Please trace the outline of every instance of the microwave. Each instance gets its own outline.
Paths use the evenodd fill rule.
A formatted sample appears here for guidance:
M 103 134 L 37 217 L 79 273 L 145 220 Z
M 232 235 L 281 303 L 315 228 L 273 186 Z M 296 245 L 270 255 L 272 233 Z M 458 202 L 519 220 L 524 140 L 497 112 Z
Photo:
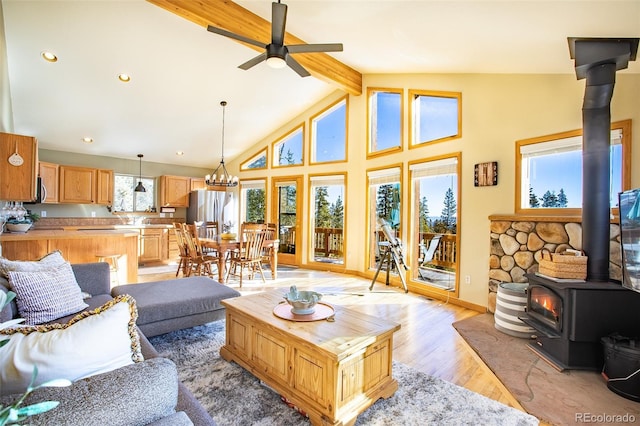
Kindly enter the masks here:
M 45 202 L 46 198 L 46 192 L 47 194 L 46 188 L 43 183 L 41 177 L 37 177 L 36 188 L 36 197 L 34 201 L 26 202 L 23 203 L 26 204 L 37 204 Z

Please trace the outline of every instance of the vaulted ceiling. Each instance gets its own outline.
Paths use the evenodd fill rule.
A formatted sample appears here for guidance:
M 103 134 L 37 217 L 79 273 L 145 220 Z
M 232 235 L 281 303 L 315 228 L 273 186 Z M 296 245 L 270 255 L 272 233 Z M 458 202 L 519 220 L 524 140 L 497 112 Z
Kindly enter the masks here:
M 38 136 L 41 148 L 134 159 L 141 152 L 147 161 L 209 167 L 219 162 L 222 125 L 221 99 L 228 101 L 225 119 L 225 156 L 228 161 L 336 89 L 359 95 L 362 75 L 380 73 L 574 73 L 566 37 L 638 37 L 640 33 L 640 1 L 626 1 L 338 0 L 283 0 L 288 6 L 286 42 L 344 43 L 343 53 L 296 55 L 296 59 L 313 74 L 303 79 L 289 68 L 273 69 L 262 63 L 246 71 L 236 67 L 257 55 L 253 48 L 205 30 L 211 24 L 267 42 L 271 23 L 271 0 L 239 0 L 234 3 L 224 0 L 2 0 L 14 128 L 13 132 Z M 60 57 L 57 63 L 46 63 L 39 55 L 47 49 Z M 625 72 L 640 73 L 640 64 L 634 61 Z M 129 84 L 116 80 L 119 73 L 132 75 Z M 85 136 L 94 138 L 93 144 L 81 142 Z

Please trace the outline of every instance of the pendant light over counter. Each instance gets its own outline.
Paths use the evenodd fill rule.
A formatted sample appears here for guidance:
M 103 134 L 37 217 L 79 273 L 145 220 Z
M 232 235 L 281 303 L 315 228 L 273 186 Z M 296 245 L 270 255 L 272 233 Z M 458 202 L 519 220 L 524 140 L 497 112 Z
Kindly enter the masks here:
M 141 163 L 143 156 L 143 154 L 138 154 L 139 162 L 139 180 L 137 185 L 134 190 L 136 192 L 146 192 L 146 188 L 144 187 L 142 183 L 141 172 Z

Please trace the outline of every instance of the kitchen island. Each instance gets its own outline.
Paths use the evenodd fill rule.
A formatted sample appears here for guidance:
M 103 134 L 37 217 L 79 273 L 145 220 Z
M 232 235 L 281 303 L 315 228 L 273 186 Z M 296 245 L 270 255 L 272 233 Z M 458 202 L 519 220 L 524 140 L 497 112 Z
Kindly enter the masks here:
M 35 229 L 24 233 L 0 233 L 0 254 L 4 257 L 11 260 L 36 260 L 55 250 L 60 250 L 64 258 L 71 263 L 89 263 L 97 261 L 96 254 L 108 252 L 121 255 L 118 261 L 120 284 L 128 283 L 136 283 L 138 272 L 138 243 L 139 231 L 121 229 L 115 230 L 65 230 L 61 229 L 41 230 Z

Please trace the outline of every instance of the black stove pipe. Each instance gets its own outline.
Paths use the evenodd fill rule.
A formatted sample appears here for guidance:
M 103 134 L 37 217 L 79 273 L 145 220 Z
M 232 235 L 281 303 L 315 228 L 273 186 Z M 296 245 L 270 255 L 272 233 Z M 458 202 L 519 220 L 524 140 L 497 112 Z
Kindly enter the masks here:
M 588 257 L 587 267 L 588 281 L 609 281 L 610 197 L 610 125 L 611 121 L 610 106 L 615 82 L 616 66 L 614 62 L 590 67 L 586 73 L 586 86 L 583 107 L 583 202 L 582 209 L 583 247 Z
M 583 106 L 583 180 L 582 233 L 583 249 L 588 257 L 587 268 L 587 280 L 599 282 L 609 281 L 610 202 L 610 127 L 611 123 L 610 104 L 614 88 L 616 71 L 627 68 L 629 60 L 636 60 L 639 38 L 581 38 L 569 37 L 570 58 L 575 59 L 575 68 L 578 79 L 587 78 Z

